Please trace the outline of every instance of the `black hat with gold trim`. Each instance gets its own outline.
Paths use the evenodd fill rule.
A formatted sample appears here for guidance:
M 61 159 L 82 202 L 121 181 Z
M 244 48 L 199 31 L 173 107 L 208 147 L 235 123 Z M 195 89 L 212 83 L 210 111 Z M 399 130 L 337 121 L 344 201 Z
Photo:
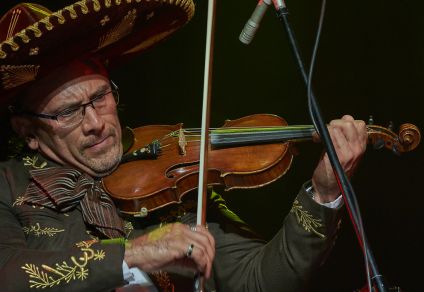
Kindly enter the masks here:
M 81 0 L 60 10 L 53 12 L 42 6 L 36 4 L 22 3 L 9 10 L 0 20 L 0 111 L 6 107 L 17 93 L 55 68 L 73 59 L 86 56 L 94 58 L 110 65 L 140 53 L 167 37 L 181 27 L 191 19 L 194 13 L 194 4 L 192 0 Z

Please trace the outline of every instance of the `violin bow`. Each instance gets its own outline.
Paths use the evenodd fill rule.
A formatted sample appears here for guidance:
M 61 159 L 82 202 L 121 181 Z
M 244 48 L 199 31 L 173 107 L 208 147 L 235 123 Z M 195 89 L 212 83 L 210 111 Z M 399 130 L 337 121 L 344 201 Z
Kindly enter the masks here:
M 197 225 L 205 226 L 206 222 L 206 211 L 208 171 L 207 170 L 208 160 L 209 138 L 210 110 L 211 91 L 213 60 L 214 35 L 215 19 L 215 0 L 209 0 L 208 3 L 207 29 L 206 38 L 206 49 L 205 56 L 204 77 L 203 94 L 202 113 L 201 136 L 200 149 L 199 168 L 199 172 L 197 210 Z M 194 286 L 194 291 L 199 292 L 204 290 L 204 277 L 198 274 L 195 279 Z

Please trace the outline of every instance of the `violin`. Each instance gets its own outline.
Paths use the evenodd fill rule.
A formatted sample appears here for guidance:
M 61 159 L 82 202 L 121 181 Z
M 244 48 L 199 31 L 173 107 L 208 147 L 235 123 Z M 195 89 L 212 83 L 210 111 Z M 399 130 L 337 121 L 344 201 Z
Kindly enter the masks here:
M 149 125 L 127 131 L 126 139 L 127 149 L 118 168 L 111 174 L 103 178 L 104 189 L 109 193 L 122 213 L 139 217 L 147 216 L 150 212 L 168 205 L 181 202 L 183 196 L 198 187 L 199 157 L 200 142 L 198 129 L 184 129 L 182 123 L 174 125 Z M 295 153 L 292 146 L 294 142 L 311 140 L 315 131 L 312 125 L 295 125 L 289 126 L 283 118 L 269 114 L 256 114 L 233 120 L 227 120 L 222 127 L 209 130 L 209 140 L 208 185 L 217 185 L 224 186 L 226 191 L 237 188 L 256 188 L 269 184 L 284 175 L 290 167 Z M 398 135 L 393 132 L 392 127 L 386 128 L 374 125 L 371 117 L 367 128 L 368 142 L 376 148 L 387 148 L 398 154 L 413 150 L 418 146 L 421 137 L 419 129 L 410 123 L 401 125 Z

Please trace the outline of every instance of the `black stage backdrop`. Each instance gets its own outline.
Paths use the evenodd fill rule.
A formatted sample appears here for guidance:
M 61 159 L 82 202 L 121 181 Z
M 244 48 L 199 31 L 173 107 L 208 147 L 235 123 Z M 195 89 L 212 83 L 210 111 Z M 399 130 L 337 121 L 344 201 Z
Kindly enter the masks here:
M 387 126 L 392 120 L 396 130 L 401 123 L 410 122 L 424 130 L 424 90 L 422 84 L 424 77 L 424 37 L 423 4 L 419 1 L 399 1 L 389 0 L 364 2 L 346 1 L 329 1 L 316 68 L 314 87 L 326 121 L 348 114 L 365 121 L 372 114 L 376 124 Z M 272 113 L 283 117 L 291 124 L 309 124 L 305 90 L 297 70 L 282 26 L 270 8 L 252 44 L 247 47 L 238 41 L 238 35 L 256 5 L 254 0 L 217 1 L 217 6 L 211 124 L 216 127 L 222 125 L 225 119 L 233 119 L 255 113 Z M 379 267 L 387 281 L 408 291 L 422 291 L 421 267 L 423 253 L 420 240 L 423 234 L 423 200 L 424 148 L 421 144 L 418 149 L 399 157 L 386 150 L 375 151 L 370 146 L 353 181 L 362 213 L 367 235 Z M 125 109 L 121 118 L 123 124 L 133 127 L 152 124 L 172 124 L 183 122 L 186 127 L 200 126 L 205 42 L 207 0 L 197 2 L 197 13 L 189 24 L 167 41 L 129 63 L 123 65 L 112 73 L 113 80 L 119 85 Z M 270 238 L 279 228 L 301 184 L 310 178 L 321 152 L 320 144 L 305 143 L 297 145 L 300 153 L 295 159 L 291 170 L 277 182 L 259 189 L 234 191 L 224 193 L 230 207 L 266 238 Z M 316 274 L 314 291 L 352 291 L 365 285 L 363 259 L 347 214 L 345 216 L 340 235 L 329 259 Z M 288 1 L 292 24 L 305 60 L 309 62 L 320 9 L 320 1 Z M 53 10 L 62 7 L 65 2 L 56 0 L 35 1 Z M 13 5 L 2 2 L 1 14 Z

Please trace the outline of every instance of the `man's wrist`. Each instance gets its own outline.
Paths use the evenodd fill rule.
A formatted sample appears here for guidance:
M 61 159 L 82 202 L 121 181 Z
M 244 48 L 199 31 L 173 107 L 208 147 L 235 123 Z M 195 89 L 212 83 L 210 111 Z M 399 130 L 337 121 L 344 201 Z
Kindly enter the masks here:
M 313 198 L 313 200 L 320 204 L 323 204 L 330 203 L 336 200 L 341 194 L 339 190 L 327 190 L 323 191 L 317 187 L 316 186 L 313 180 L 312 180 L 307 184 L 306 189 L 307 193 Z
M 133 260 L 134 253 L 133 246 L 129 240 L 125 246 L 124 256 L 124 260 L 128 265 L 130 268 L 134 266 Z
M 334 195 L 328 196 L 326 196 L 326 199 L 323 199 L 323 196 L 315 191 L 312 181 L 305 185 L 305 190 L 308 195 L 317 203 L 324 206 L 331 208 L 338 208 L 341 204 L 342 206 L 343 202 L 342 197 L 340 193 L 335 196 Z

